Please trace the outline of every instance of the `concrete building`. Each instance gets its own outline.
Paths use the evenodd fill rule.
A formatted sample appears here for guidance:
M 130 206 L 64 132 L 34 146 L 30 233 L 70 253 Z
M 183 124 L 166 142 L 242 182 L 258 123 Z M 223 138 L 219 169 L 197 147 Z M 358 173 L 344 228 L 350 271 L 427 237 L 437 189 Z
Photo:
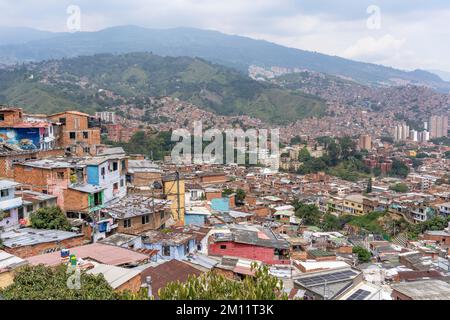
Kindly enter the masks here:
M 370 135 L 361 135 L 359 139 L 359 147 L 360 149 L 371 150 L 372 146 L 372 140 Z
M 103 111 L 101 112 L 95 112 L 95 116 L 100 119 L 102 123 L 110 123 L 114 124 L 116 121 L 115 116 L 115 112 Z
M 18 150 L 51 150 L 57 147 L 56 141 L 59 133 L 59 126 L 44 118 L 25 117 L 21 108 L 12 108 L 4 107 L 0 109 L 0 142 L 11 146 Z
M 404 123 L 405 124 L 401 124 L 394 127 L 394 140 L 397 141 L 404 141 L 408 139 L 410 135 L 410 129 L 408 125 Z
M 12 181 L 2 180 L 0 182 L 0 218 L 0 228 L 7 228 L 19 225 L 19 220 L 24 218 L 24 212 L 23 201 L 21 197 L 16 197 L 15 192 L 15 188 L 21 184 Z
M 171 201 L 171 210 L 172 216 L 178 225 L 184 225 L 185 205 L 185 180 L 177 174 L 164 176 L 162 180 L 163 184 L 163 192 L 167 199 Z
M 441 280 L 421 280 L 423 281 L 404 282 L 392 285 L 392 299 L 395 300 L 450 300 L 450 284 L 447 283 Z
M 93 157 L 80 162 L 80 164 L 86 166 L 87 181 L 86 182 L 90 184 L 104 189 L 104 203 L 108 203 L 114 200 L 122 198 L 127 194 L 126 177 L 128 165 L 128 158 L 123 154 L 118 154 L 116 155 L 110 155 Z
M 429 121 L 430 125 L 429 124 L 430 130 L 430 136 L 433 140 L 433 138 L 447 137 L 448 133 L 448 116 L 444 115 L 440 115 L 442 116 L 431 116 Z

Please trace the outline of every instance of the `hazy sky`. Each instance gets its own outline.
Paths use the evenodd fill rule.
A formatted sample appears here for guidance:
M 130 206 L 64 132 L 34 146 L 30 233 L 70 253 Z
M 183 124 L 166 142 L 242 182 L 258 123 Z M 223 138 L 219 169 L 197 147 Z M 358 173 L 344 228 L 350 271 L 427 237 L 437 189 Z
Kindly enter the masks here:
M 246 0 L 77 0 L 42 0 L 36 1 L 0 0 L 0 26 L 23 26 L 55 31 L 67 31 L 66 22 L 69 16 L 66 11 L 69 5 L 78 5 L 81 10 L 81 31 L 90 31 L 118 25 L 131 24 L 156 28 L 163 28 L 185 26 L 216 30 L 231 34 L 238 34 L 271 41 L 283 45 L 406 69 L 439 69 L 450 72 L 450 0 L 444 0 Z

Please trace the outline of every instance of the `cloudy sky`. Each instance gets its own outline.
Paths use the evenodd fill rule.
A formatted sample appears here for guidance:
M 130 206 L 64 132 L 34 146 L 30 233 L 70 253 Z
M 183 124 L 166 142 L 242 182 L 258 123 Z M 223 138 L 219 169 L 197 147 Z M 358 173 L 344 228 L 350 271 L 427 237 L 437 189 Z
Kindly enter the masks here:
M 260 0 L 71 0 L 44 0 L 34 1 L 0 0 L 0 26 L 23 26 L 55 31 L 67 31 L 68 7 L 76 4 L 81 10 L 81 31 L 93 31 L 112 26 L 131 24 L 155 28 L 166 28 L 184 26 L 216 30 L 231 34 L 237 34 L 271 41 L 283 45 L 335 55 L 362 61 L 377 63 L 404 69 L 438 69 L 450 72 L 450 1 L 446 0 Z

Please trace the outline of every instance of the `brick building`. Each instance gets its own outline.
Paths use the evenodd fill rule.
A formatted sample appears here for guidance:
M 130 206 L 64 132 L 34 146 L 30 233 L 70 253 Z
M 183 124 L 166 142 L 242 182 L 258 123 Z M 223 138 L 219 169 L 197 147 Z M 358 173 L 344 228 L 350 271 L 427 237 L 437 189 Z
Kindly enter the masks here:
M 60 125 L 60 133 L 57 141 L 58 145 L 64 147 L 68 154 L 79 156 L 86 155 L 95 155 L 97 146 L 101 144 L 100 131 L 100 124 L 92 119 L 88 114 L 75 111 L 66 111 L 48 116 L 49 119 Z

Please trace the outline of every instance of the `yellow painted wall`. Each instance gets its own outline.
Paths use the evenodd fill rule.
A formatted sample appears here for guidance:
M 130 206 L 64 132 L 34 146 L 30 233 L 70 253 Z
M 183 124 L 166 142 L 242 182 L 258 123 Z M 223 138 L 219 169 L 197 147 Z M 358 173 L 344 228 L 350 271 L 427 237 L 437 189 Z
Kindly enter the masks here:
M 163 189 L 164 193 L 167 197 L 168 200 L 171 200 L 171 209 L 172 215 L 175 221 L 180 225 L 184 225 L 185 205 L 185 181 L 180 178 L 179 183 L 179 192 L 177 186 L 177 181 L 163 181 Z M 180 197 L 180 206 L 179 219 L 178 216 L 178 206 L 177 197 L 178 193 Z

